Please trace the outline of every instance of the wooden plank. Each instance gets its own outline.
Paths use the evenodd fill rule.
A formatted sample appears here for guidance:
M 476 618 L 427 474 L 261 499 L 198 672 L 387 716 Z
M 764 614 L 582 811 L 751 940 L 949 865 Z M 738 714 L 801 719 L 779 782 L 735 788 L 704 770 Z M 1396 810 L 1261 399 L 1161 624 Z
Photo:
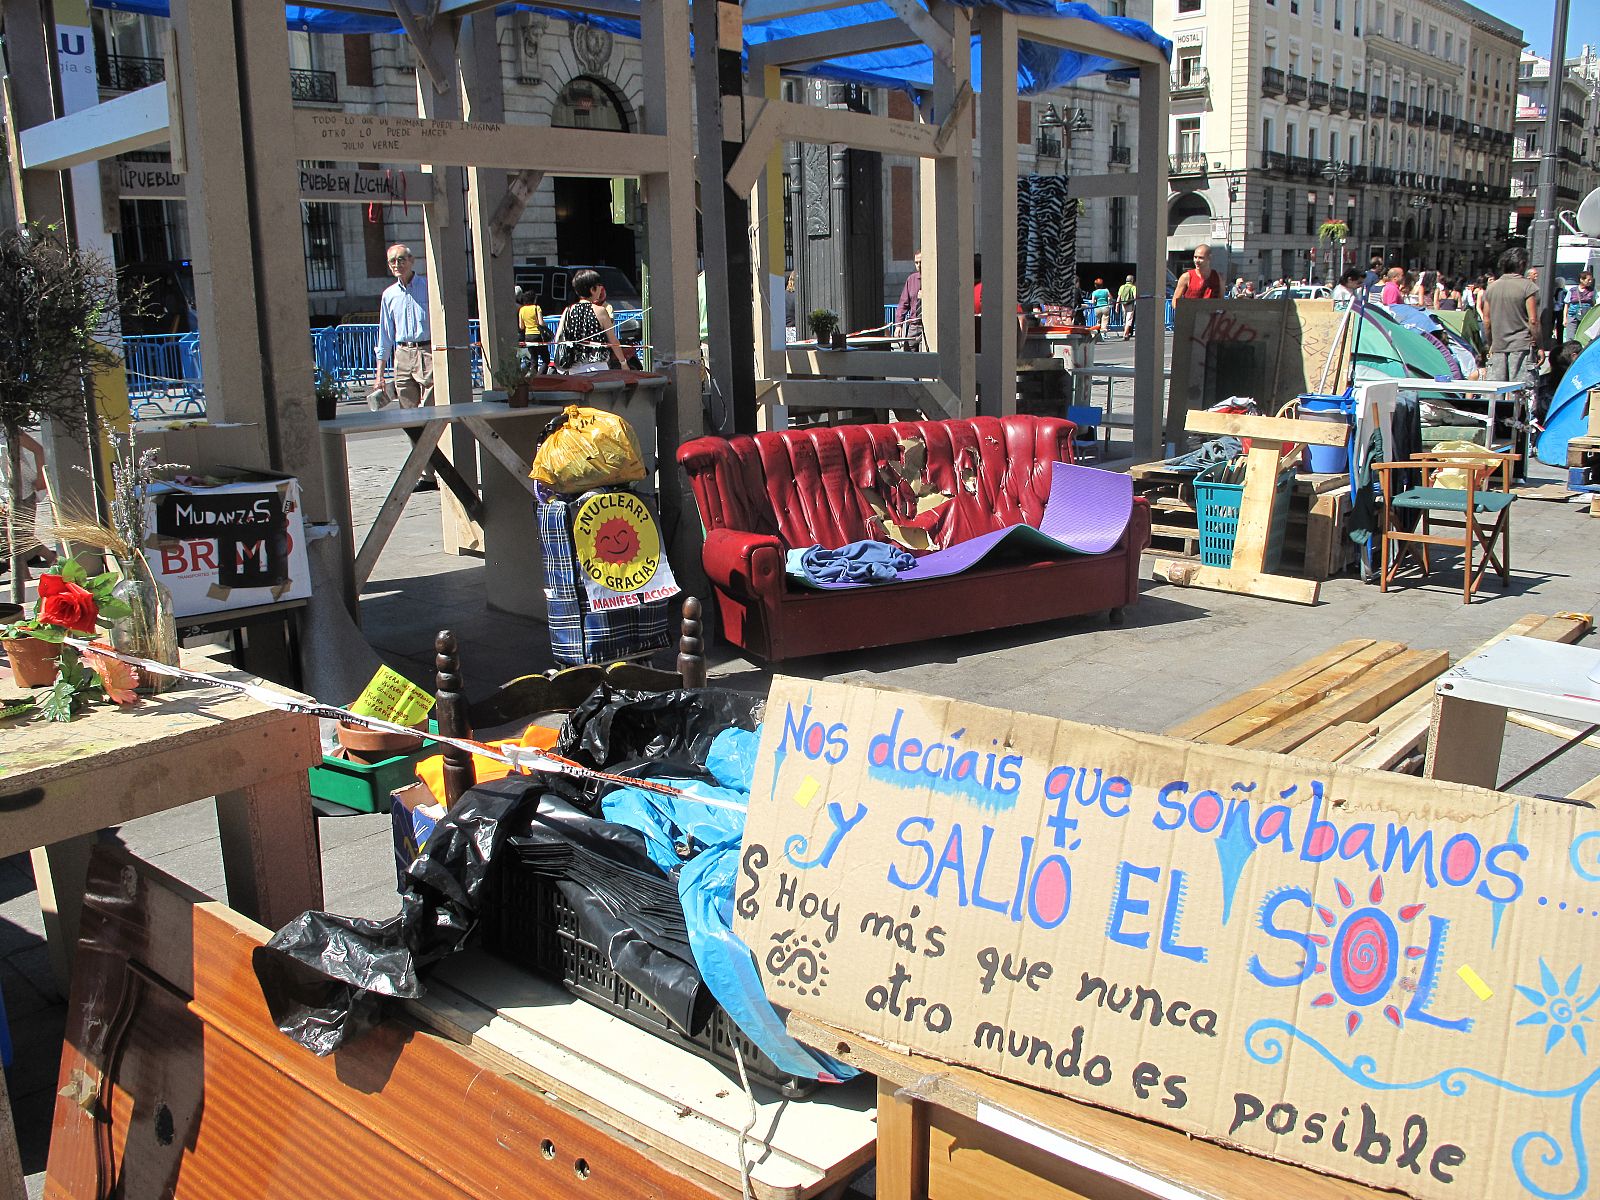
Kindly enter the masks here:
M 1323 446 L 1345 446 L 1348 434 L 1342 426 L 1332 423 L 1289 418 L 1253 416 L 1212 412 L 1208 410 L 1190 410 L 1187 415 L 1185 427 L 1188 431 L 1212 436 L 1229 435 L 1244 438 L 1276 440 L 1282 442 L 1298 442 Z
M 1336 646 L 1239 695 L 1211 707 L 1165 730 L 1167 736 L 1189 740 L 1200 740 L 1200 736 L 1250 708 L 1334 665 L 1343 661 L 1351 655 L 1374 644 L 1373 639 L 1352 639 Z
M 1376 722 L 1341 722 L 1311 737 L 1293 750 L 1295 756 L 1329 762 L 1336 762 L 1352 751 L 1372 741 L 1376 736 L 1378 728 Z
M 1391 769 L 1425 743 L 1431 719 L 1433 688 L 1431 681 L 1379 715 L 1380 736 L 1374 745 L 1347 760 L 1350 764 L 1375 769 Z M 1584 620 L 1528 614 L 1463 657 L 1472 657 L 1488 649 L 1508 636 L 1526 636 L 1569 644 L 1577 642 L 1588 630 L 1589 624 Z
M 900 48 L 918 44 L 919 38 L 898 18 L 878 21 L 783 38 L 751 47 L 749 51 L 751 75 L 756 77 L 763 68 L 787 66 L 823 61 L 843 55 Z
M 737 1190 L 739 1184 L 737 1136 L 750 1117 L 750 1101 L 730 1073 L 565 992 L 559 985 L 538 978 L 480 952 L 468 952 L 443 963 L 431 979 L 428 993 L 409 1008 L 421 1020 L 480 1052 L 508 1072 L 593 1115 L 660 1154 Z M 791 1102 L 764 1088 L 756 1091 L 757 1123 L 748 1143 L 753 1185 L 764 1200 L 795 1200 L 848 1175 L 871 1158 L 874 1142 L 872 1095 L 856 1086 L 824 1089 L 818 1098 Z
M 1166 58 L 1157 47 L 1119 32 L 1105 24 L 1069 17 L 1027 16 L 1019 19 L 1018 32 L 1025 39 L 1110 58 L 1123 63 L 1166 66 Z
M 1194 740 L 1215 744 L 1230 745 L 1242 744 L 1271 727 L 1296 716 L 1341 691 L 1356 685 L 1378 666 L 1404 653 L 1406 648 L 1399 642 L 1381 641 L 1375 642 L 1340 661 L 1266 699 Z
M 790 380 L 757 380 L 758 394 L 766 404 L 781 403 L 793 409 L 889 409 L 925 412 L 932 406 L 936 411 L 945 408 L 949 400 L 942 389 L 934 389 L 944 381 L 854 380 Z
M 166 82 L 134 91 L 94 106 L 20 131 L 19 140 L 22 167 L 27 170 L 64 171 L 79 165 L 166 143 L 169 136 L 169 96 Z
M 937 378 L 939 374 L 939 356 L 929 353 L 897 351 L 855 350 L 839 351 L 804 348 L 787 350 L 785 355 L 789 374 L 796 376 L 810 375 L 826 378 L 858 377 L 865 376 L 885 378 Z
M 421 478 L 424 467 L 448 426 L 448 422 L 438 421 L 425 425 L 396 476 L 386 497 L 355 558 L 355 575 L 358 588 L 365 586 L 389 537 L 396 525 L 417 481 Z
M 295 135 L 301 158 L 308 160 L 492 167 L 511 170 L 538 169 L 550 174 L 590 177 L 637 176 L 665 173 L 669 166 L 668 139 L 662 135 L 351 113 L 314 109 L 295 110 Z
M 1192 1196 L 1207 1200 L 1235 1200 L 1239 1197 L 1292 1197 L 1296 1200 L 1349 1200 L 1358 1195 L 1384 1196 L 1358 1184 L 1218 1145 L 1165 1127 L 1019 1085 L 932 1058 L 906 1053 L 790 1012 L 786 1027 L 797 1039 L 879 1077 L 881 1094 L 896 1095 L 907 1108 L 935 1106 L 994 1128 L 997 1121 L 1010 1117 L 1032 1127 L 1030 1142 L 1049 1145 L 1057 1157 L 1071 1161 L 1091 1158 L 1119 1174 L 1098 1180 L 1100 1186 L 1086 1194 L 1098 1200 L 1130 1200 L 1135 1196 Z M 886 1165 L 897 1181 L 904 1177 L 903 1154 L 924 1157 L 928 1151 L 895 1136 L 887 1146 L 880 1143 L 878 1174 L 881 1200 L 932 1195 L 990 1197 L 998 1193 L 991 1187 L 930 1193 L 925 1187 L 886 1193 L 881 1189 Z M 999 1193 L 1021 1198 L 1038 1194 L 1027 1187 Z M 895 1127 L 901 1118 L 896 1113 L 888 1123 Z
M 1302 604 L 1315 604 L 1319 594 L 1319 585 L 1317 581 L 1275 575 L 1257 574 L 1187 562 L 1157 559 L 1153 567 L 1155 578 L 1180 587 L 1193 587 Z
M 1270 528 L 1277 503 L 1277 479 L 1282 459 L 1281 446 L 1276 442 L 1267 442 L 1258 439 L 1247 452 L 1245 481 L 1241 497 L 1231 563 L 1231 570 L 1253 574 L 1264 573 Z
M 1473 784 L 1492 789 L 1497 787 L 1507 710 L 1497 705 L 1480 703 L 1437 693 L 1434 698 L 1423 778 Z
M 1350 721 L 1368 721 L 1399 698 L 1444 672 L 1449 667 L 1449 654 L 1442 650 L 1408 650 L 1370 672 L 1351 686 L 1336 692 L 1291 720 L 1243 741 L 1242 746 L 1285 754 L 1330 725 Z
M 1582 730 L 1530 713 L 1526 713 L 1510 710 L 1507 718 L 1510 723 L 1566 741 L 1577 737 Z M 1584 738 L 1575 744 L 1593 748 L 1600 748 L 1600 732 Z
M 1596 777 L 1571 792 L 1568 798 L 1590 804 L 1600 804 L 1600 777 Z

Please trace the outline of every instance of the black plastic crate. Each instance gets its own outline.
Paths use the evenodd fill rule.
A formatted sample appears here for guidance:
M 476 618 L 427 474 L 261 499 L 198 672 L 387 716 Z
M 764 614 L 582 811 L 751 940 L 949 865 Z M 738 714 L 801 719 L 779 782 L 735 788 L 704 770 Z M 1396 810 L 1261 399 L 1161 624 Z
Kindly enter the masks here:
M 694 1015 L 695 1034 L 682 1033 L 653 1002 L 617 974 L 604 950 L 582 939 L 576 913 L 551 877 L 537 873 L 508 853 L 501 855 L 492 870 L 480 917 L 484 948 L 491 954 L 562 984 L 565 989 L 634 1025 L 702 1057 L 738 1077 L 734 1046 L 737 1042 L 748 1077 L 794 1099 L 814 1090 L 817 1081 L 796 1077 L 781 1071 L 754 1042 L 747 1038 L 706 989 Z

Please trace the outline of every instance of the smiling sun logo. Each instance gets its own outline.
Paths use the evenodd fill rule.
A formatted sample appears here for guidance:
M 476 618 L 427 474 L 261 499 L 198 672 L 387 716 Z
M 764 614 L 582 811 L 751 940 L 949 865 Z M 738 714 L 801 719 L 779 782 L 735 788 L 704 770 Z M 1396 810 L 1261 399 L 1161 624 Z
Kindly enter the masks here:
M 1315 905 L 1315 913 L 1322 925 L 1333 933 L 1311 933 L 1310 941 L 1329 950 L 1328 962 L 1318 961 L 1313 971 L 1330 976 L 1331 990 L 1320 993 L 1311 1002 L 1313 1008 L 1328 1008 L 1342 1003 L 1350 1009 L 1345 1015 L 1346 1032 L 1353 1035 L 1363 1022 L 1362 1010 L 1386 1000 L 1396 984 L 1400 958 L 1415 959 L 1425 956 L 1426 947 L 1402 944 L 1406 939 L 1400 929 L 1411 924 L 1423 910 L 1424 904 L 1403 905 L 1392 915 L 1380 906 L 1385 895 L 1381 877 L 1371 883 L 1364 904 L 1359 905 L 1351 889 L 1341 881 L 1334 880 L 1342 915 L 1326 905 Z M 1404 1018 L 1397 1004 L 1382 1003 L 1381 1013 L 1392 1025 L 1403 1028 Z
M 1586 1013 L 1600 1000 L 1600 988 L 1580 1000 L 1583 966 L 1575 967 L 1563 985 L 1541 957 L 1539 961 L 1541 980 L 1539 989 L 1515 984 L 1517 992 L 1536 1009 L 1516 1023 L 1520 1026 L 1546 1026 L 1545 1053 L 1549 1053 L 1569 1035 L 1582 1054 L 1587 1054 L 1587 1036 L 1584 1026 L 1594 1019 Z
M 629 492 L 599 492 L 589 495 L 579 506 L 573 521 L 573 539 L 579 565 L 586 576 L 601 587 L 620 593 L 636 592 L 648 586 L 655 577 L 661 561 L 660 537 L 654 520 L 644 500 Z

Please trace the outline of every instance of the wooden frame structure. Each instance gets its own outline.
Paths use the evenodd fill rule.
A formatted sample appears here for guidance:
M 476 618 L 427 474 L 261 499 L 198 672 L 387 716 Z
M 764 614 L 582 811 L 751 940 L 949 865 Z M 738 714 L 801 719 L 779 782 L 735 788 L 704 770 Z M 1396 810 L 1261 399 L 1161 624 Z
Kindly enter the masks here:
M 1121 61 L 1140 74 L 1140 156 L 1148 167 L 1138 172 L 1072 178 L 1070 192 L 1082 198 L 1134 195 L 1141 218 L 1137 272 L 1152 290 L 1138 299 L 1137 319 L 1145 329 L 1159 328 L 1164 300 L 1163 246 L 1166 192 L 1167 59 L 1156 46 L 1083 19 L 1021 16 L 992 5 L 969 12 L 943 0 L 895 0 L 895 19 L 769 41 L 751 48 L 745 97 L 726 97 L 718 120 L 723 138 L 742 128 L 744 142 L 724 179 L 734 196 L 755 194 L 752 287 L 756 310 L 757 397 L 772 407 L 772 423 L 782 425 L 788 407 L 873 408 L 921 407 L 931 415 L 971 416 L 980 394 L 986 414 L 1014 413 L 1018 331 L 1016 323 L 1017 161 L 1015 134 L 1018 44 L 1023 39 Z M 781 249 L 781 208 L 776 187 L 777 151 L 784 140 L 839 142 L 921 160 L 921 244 L 937 248 L 923 264 L 923 310 L 929 353 L 777 351 L 772 348 L 769 281 Z M 929 116 L 911 121 L 793 104 L 777 99 L 780 70 L 921 42 L 933 53 L 933 86 L 924 107 Z M 1134 437 L 1135 454 L 1159 454 L 1163 351 L 1158 339 L 1144 338 L 1136 343 Z M 974 197 L 971 58 L 964 50 L 977 35 L 985 87 L 976 116 L 987 154 L 981 186 Z M 741 13 L 747 23 L 838 8 L 838 0 L 746 0 Z M 981 355 L 977 355 L 970 302 L 974 250 L 987 260 Z M 718 332 L 715 305 L 711 309 L 711 355 L 734 352 Z M 711 135 L 702 111 L 701 144 Z M 825 378 L 790 379 L 796 370 Z
M 297 271 L 251 270 L 300 242 L 300 188 L 289 164 L 302 159 L 421 166 L 430 178 L 423 227 L 435 345 L 466 347 L 468 288 L 476 287 L 484 345 L 501 345 L 504 303 L 514 283 L 507 238 L 543 173 L 640 177 L 646 209 L 652 335 L 669 381 L 658 414 L 660 455 L 670 463 L 678 444 L 701 433 L 695 276 L 695 210 L 692 129 L 680 116 L 692 110 L 688 0 L 577 0 L 569 9 L 641 21 L 644 129 L 628 134 L 506 124 L 493 0 L 331 0 L 322 7 L 399 20 L 419 57 L 417 118 L 294 109 L 288 87 L 289 49 L 282 5 L 269 3 L 232 6 L 201 0 L 172 0 L 166 82 L 65 118 L 36 104 L 18 105 L 23 185 L 60 190 L 61 170 L 167 141 L 183 181 L 198 309 L 203 380 L 213 421 L 247 425 L 253 432 L 245 466 L 273 469 L 299 477 L 309 523 L 338 519 L 329 506 L 314 404 L 306 285 Z M 329 667 L 345 659 L 353 632 L 343 614 L 353 552 L 348 536 L 313 543 L 314 596 L 305 651 L 308 686 L 336 685 Z M 693 499 L 674 470 L 664 473 L 662 496 L 678 576 L 692 589 L 700 567 Z M 0 0 L 8 43 L 51 41 L 49 6 L 38 0 Z M 436 401 L 445 405 L 471 403 L 468 355 L 448 353 L 435 370 Z M 21 56 L 31 75 L 9 80 L 11 94 L 49 95 L 48 54 Z M 446 440 L 460 475 L 477 483 L 476 448 L 465 432 Z M 476 279 L 468 279 L 463 226 L 470 228 Z

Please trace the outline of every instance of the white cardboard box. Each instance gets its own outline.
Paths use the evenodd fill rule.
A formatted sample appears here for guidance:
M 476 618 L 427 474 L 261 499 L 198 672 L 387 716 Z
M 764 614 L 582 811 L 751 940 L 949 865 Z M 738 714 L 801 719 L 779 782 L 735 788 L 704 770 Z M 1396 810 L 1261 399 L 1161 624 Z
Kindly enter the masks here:
M 212 486 L 171 483 L 151 487 L 145 498 L 146 556 L 155 574 L 171 590 L 179 618 L 310 597 L 311 585 L 298 481 L 293 477 L 233 468 L 215 468 L 207 474 L 224 481 Z

